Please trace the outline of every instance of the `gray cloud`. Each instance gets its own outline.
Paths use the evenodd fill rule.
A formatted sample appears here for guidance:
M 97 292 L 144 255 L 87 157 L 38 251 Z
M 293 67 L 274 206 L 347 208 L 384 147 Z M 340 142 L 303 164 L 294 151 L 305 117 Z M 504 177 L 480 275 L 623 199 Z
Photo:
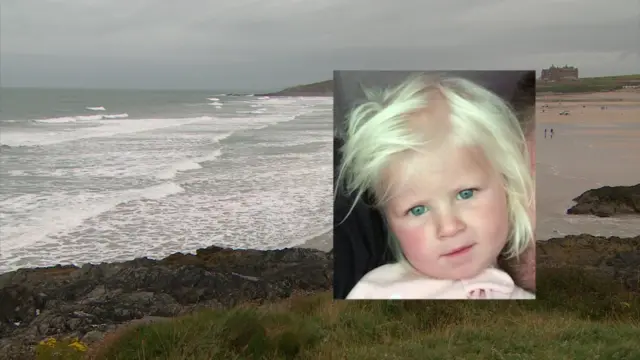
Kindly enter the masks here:
M 195 88 L 263 90 L 329 78 L 333 69 L 433 69 L 452 68 L 513 69 L 534 68 L 538 70 L 553 63 L 578 65 L 584 76 L 640 73 L 640 1 L 620 0 L 608 3 L 600 0 L 467 0 L 449 1 L 406 0 L 394 2 L 383 0 L 274 0 L 270 1 L 244 0 L 225 1 L 199 0 L 172 1 L 128 0 L 0 0 L 0 69 L 4 86 L 59 86 L 153 88 Z

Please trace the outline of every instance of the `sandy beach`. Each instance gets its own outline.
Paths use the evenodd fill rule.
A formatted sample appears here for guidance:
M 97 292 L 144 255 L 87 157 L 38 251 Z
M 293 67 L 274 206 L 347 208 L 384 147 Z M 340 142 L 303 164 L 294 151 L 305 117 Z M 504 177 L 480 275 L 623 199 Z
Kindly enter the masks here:
M 303 248 L 307 248 L 316 249 L 328 252 L 333 248 L 333 236 L 332 231 L 315 237 L 310 239 L 306 242 L 298 247 Z
M 537 194 L 537 239 L 541 240 L 564 235 L 584 233 L 607 236 L 634 236 L 640 234 L 640 218 L 626 217 L 598 218 L 594 216 L 577 215 L 569 216 L 564 213 L 573 204 L 572 199 L 587 190 L 603 186 L 640 184 L 640 91 L 618 91 L 605 93 L 544 95 L 537 97 L 537 176 L 536 180 Z M 554 139 L 544 138 L 544 128 L 554 128 Z M 569 115 L 559 115 L 567 111 Z
M 572 199 L 587 190 L 603 186 L 630 185 L 640 183 L 640 115 L 640 90 L 628 91 L 604 92 L 585 94 L 542 94 L 537 97 L 537 148 L 536 152 L 537 172 L 536 180 L 537 194 L 537 220 L 536 239 L 541 240 L 567 235 L 586 233 L 594 235 L 630 237 L 640 234 L 640 217 L 623 217 L 601 218 L 583 215 L 566 215 L 566 210 L 573 205 Z M 332 247 L 332 235 L 328 233 L 311 239 L 301 246 L 329 251 Z M 544 128 L 554 128 L 554 139 L 544 137 Z M 566 111 L 569 115 L 559 115 Z

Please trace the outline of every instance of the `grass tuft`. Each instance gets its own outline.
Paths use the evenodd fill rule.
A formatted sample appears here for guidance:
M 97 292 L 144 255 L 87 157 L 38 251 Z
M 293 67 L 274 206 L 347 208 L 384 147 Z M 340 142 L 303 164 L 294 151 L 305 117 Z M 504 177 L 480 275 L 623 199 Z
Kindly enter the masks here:
M 98 359 L 400 359 L 538 359 L 542 358 L 565 359 L 609 358 L 624 359 L 640 359 L 640 350 L 636 345 L 640 332 L 640 298 L 604 276 L 576 268 L 538 269 L 538 301 L 333 301 L 330 292 L 296 297 L 258 307 L 241 306 L 230 310 L 207 310 L 170 321 L 133 327 L 121 332 L 90 357 Z

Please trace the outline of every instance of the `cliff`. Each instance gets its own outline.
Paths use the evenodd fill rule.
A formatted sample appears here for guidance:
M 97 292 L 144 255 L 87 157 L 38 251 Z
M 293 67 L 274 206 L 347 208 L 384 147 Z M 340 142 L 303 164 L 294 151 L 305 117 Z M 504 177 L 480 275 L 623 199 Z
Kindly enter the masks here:
M 584 92 L 590 92 L 615 89 L 619 88 L 626 82 L 640 79 L 640 75 L 613 76 L 607 77 L 585 78 L 567 82 L 560 82 L 552 83 L 538 82 L 536 85 L 536 91 L 548 91 L 561 93 Z M 280 91 L 262 94 L 256 96 L 332 96 L 333 92 L 333 79 L 324 81 L 290 87 Z
M 333 92 L 333 80 L 327 80 L 325 81 L 291 87 L 285 89 L 277 92 L 264 94 L 260 94 L 257 96 L 332 96 Z

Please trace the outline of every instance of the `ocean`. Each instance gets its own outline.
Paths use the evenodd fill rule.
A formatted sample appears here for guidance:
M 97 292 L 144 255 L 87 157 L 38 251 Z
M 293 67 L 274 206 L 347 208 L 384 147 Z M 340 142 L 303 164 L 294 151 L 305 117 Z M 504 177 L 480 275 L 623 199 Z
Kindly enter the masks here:
M 160 258 L 175 252 L 189 252 L 212 245 L 235 248 L 274 249 L 295 246 L 330 230 L 332 221 L 332 98 L 314 97 L 276 98 L 250 96 L 229 96 L 218 92 L 186 91 L 0 89 L 0 273 L 24 267 L 121 261 L 143 256 Z
M 319 97 L 274 98 L 250 96 L 230 96 L 214 91 L 58 90 L 32 89 L 0 89 L 0 273 L 26 267 L 123 261 L 139 257 L 161 258 L 176 252 L 190 252 L 212 245 L 235 248 L 274 249 L 301 245 L 330 231 L 332 224 L 332 99 Z M 637 236 L 640 232 L 640 219 L 634 217 L 566 216 L 566 209 L 573 205 L 572 199 L 587 190 L 607 185 L 631 185 L 640 182 L 640 124 L 637 120 L 638 105 L 610 105 L 605 111 L 595 102 L 596 113 L 576 108 L 572 113 L 579 121 L 553 117 L 539 121 L 537 135 L 537 240 L 580 233 L 607 236 Z M 544 139 L 543 128 L 554 127 L 554 139 Z

